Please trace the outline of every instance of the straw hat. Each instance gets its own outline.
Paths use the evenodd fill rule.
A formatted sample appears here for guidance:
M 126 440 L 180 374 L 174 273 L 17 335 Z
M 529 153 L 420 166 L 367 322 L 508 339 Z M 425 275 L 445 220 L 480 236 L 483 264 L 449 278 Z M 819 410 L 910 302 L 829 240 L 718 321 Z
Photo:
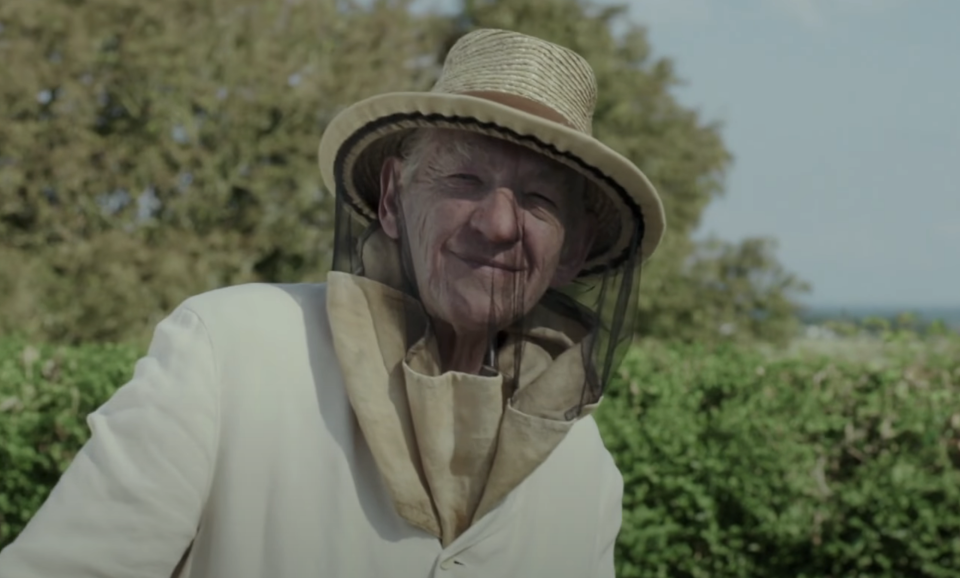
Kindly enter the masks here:
M 588 275 L 625 264 L 637 250 L 642 261 L 648 259 L 660 242 L 666 225 L 663 207 L 654 187 L 633 163 L 592 137 L 592 120 L 597 92 L 594 71 L 582 57 L 566 48 L 529 36 L 504 30 L 480 29 L 464 35 L 449 51 L 440 77 L 430 92 L 401 92 L 378 95 L 350 106 L 330 121 L 319 145 L 319 164 L 326 187 L 341 195 L 359 219 L 366 224 L 377 219 L 380 169 L 385 158 L 398 154 L 403 135 L 416 128 L 427 127 L 460 129 L 501 138 L 530 148 L 573 168 L 588 178 L 588 207 L 599 219 L 598 236 L 580 276 Z M 635 232 L 643 233 L 638 245 Z

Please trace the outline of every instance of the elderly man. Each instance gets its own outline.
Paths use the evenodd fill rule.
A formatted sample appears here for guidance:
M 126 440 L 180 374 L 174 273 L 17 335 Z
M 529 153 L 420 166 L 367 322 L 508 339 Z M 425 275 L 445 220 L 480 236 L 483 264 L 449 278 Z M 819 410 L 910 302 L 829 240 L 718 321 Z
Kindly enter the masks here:
M 452 49 L 432 92 L 379 95 L 350 107 L 331 122 L 320 143 L 320 166 L 327 186 L 338 195 L 334 270 L 323 285 L 250 285 L 219 290 L 189 299 L 158 326 L 148 355 L 137 364 L 134 378 L 88 419 L 93 435 L 24 532 L 0 556 L 0 578 L 167 577 L 241 578 L 489 576 L 613 577 L 613 547 L 621 522 L 622 480 L 590 417 L 632 332 L 640 264 L 653 252 L 664 231 L 663 211 L 654 189 L 636 167 L 590 136 L 596 93 L 592 70 L 570 50 L 521 34 L 481 29 L 462 38 Z

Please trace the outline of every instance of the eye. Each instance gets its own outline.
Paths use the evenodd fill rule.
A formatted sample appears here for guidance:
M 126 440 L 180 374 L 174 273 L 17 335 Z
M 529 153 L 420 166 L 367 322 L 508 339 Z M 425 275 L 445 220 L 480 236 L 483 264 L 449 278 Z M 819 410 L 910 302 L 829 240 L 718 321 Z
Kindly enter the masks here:
M 448 178 L 453 180 L 460 181 L 465 183 L 478 184 L 482 182 L 478 176 L 472 174 L 466 173 L 454 173 L 456 174 L 449 175 Z
M 529 191 L 524 194 L 524 197 L 530 199 L 539 204 L 543 204 L 549 207 L 557 208 L 557 203 L 553 199 L 546 195 L 535 191 Z

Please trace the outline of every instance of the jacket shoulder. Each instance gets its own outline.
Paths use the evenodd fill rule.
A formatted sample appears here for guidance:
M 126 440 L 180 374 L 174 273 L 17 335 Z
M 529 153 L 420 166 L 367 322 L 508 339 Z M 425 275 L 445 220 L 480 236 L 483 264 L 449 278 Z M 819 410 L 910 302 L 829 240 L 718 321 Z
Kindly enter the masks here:
M 221 288 L 193 296 L 184 301 L 181 307 L 192 311 L 207 324 L 223 328 L 231 328 L 284 324 L 297 320 L 302 321 L 306 315 L 314 319 L 326 316 L 326 284 L 278 284 L 252 283 Z
M 570 431 L 567 437 L 558 449 L 564 450 L 563 460 L 569 460 L 573 463 L 589 464 L 588 471 L 592 472 L 593 483 L 600 483 L 608 489 L 622 488 L 623 482 L 622 474 L 611 453 L 606 446 L 593 415 L 589 415 L 579 420 Z

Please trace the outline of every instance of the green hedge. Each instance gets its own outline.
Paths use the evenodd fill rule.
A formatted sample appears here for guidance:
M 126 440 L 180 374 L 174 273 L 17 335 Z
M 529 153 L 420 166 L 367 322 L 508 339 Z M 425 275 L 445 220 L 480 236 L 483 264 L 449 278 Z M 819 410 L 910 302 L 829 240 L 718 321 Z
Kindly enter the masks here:
M 72 348 L 33 347 L 16 340 L 0 340 L 0 549 L 12 540 L 42 503 L 51 489 L 89 435 L 85 417 L 105 401 L 115 390 L 132 376 L 134 364 L 142 351 L 130 346 L 92 346 Z
M 954 577 L 960 574 L 960 349 L 955 344 L 890 347 L 884 359 L 796 356 L 774 358 L 755 349 L 713 350 L 650 344 L 631 353 L 597 416 L 608 447 L 613 451 L 625 478 L 624 523 L 617 550 L 619 577 L 903 577 Z M 12 539 L 40 504 L 87 435 L 84 417 L 129 377 L 139 351 L 129 346 L 91 346 L 68 349 L 34 349 L 14 340 L 0 344 L 0 548 Z
M 617 548 L 620 577 L 953 577 L 960 576 L 960 465 L 960 351 L 953 342 L 940 345 L 895 344 L 881 352 L 887 359 L 840 360 L 842 356 L 775 359 L 745 349 L 708 352 L 692 348 L 651 348 L 626 359 L 623 382 L 612 390 L 597 419 L 625 477 L 624 525 Z

